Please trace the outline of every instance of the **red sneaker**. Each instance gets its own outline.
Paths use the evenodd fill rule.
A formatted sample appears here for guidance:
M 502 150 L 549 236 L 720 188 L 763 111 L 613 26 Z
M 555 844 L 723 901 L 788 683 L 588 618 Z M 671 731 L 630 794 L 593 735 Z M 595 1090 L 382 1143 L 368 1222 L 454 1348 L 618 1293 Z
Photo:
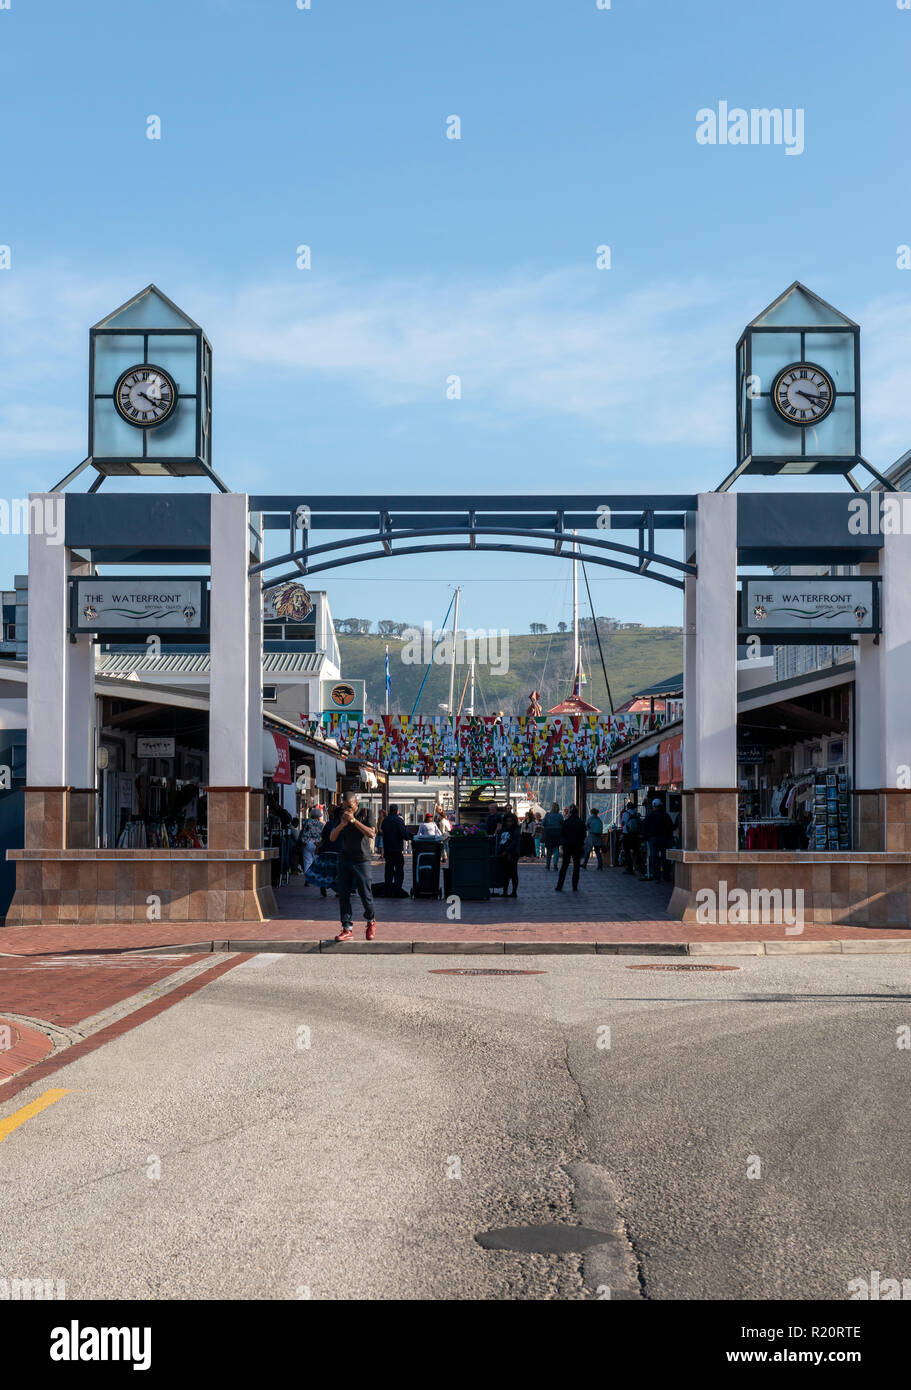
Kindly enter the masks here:
M 372 920 L 367 923 L 366 932 L 366 939 L 370 941 L 374 940 L 376 935 L 376 924 L 375 920 Z
M 340 943 L 349 941 L 353 939 L 353 931 L 350 929 L 343 929 L 334 939 L 335 941 Z

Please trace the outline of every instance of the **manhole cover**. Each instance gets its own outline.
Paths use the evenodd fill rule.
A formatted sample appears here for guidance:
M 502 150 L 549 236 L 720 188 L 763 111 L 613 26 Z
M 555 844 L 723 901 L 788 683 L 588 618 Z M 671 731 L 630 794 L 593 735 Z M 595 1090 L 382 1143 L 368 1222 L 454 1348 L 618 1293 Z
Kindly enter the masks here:
M 737 971 L 742 967 L 734 965 L 702 964 L 681 964 L 651 963 L 647 964 L 628 965 L 627 969 L 634 970 L 674 971 L 699 972 Z
M 454 969 L 435 969 L 428 972 L 437 974 L 463 976 L 522 976 L 537 975 L 548 972 L 537 970 L 523 970 L 476 968 L 456 968 Z
M 609 1243 L 612 1239 L 610 1234 L 582 1226 L 574 1226 L 552 1223 L 536 1226 L 498 1228 L 476 1235 L 475 1240 L 485 1249 L 552 1254 L 581 1252 L 593 1246 Z

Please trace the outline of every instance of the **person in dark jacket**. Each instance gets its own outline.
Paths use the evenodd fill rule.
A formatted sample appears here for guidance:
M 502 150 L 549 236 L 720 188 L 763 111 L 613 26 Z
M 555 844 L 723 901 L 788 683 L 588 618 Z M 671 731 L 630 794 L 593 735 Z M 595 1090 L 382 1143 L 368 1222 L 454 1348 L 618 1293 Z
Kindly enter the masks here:
M 504 878 L 504 897 L 517 896 L 518 880 L 517 866 L 520 853 L 521 834 L 517 817 L 512 812 L 506 812 L 497 835 L 497 854 L 503 864 Z M 514 891 L 509 892 L 510 883 Z
M 489 837 L 493 837 L 497 832 L 503 814 L 494 802 L 485 821 L 485 827 L 486 833 Z
M 391 805 L 388 812 L 381 825 L 384 862 L 384 882 L 387 896 L 407 897 L 403 889 L 404 873 L 404 845 L 411 836 L 397 805 Z
M 577 806 L 571 805 L 561 828 L 561 864 L 555 891 L 562 891 L 570 860 L 573 864 L 572 887 L 574 891 L 578 891 L 581 862 L 586 833 L 585 825 L 578 813 Z
M 665 870 L 667 849 L 673 844 L 674 828 L 673 822 L 667 813 L 659 797 L 652 800 L 652 808 L 644 820 L 643 833 L 648 845 L 648 871 L 645 881 L 663 880 Z
M 339 820 L 329 833 L 328 840 L 338 851 L 337 888 L 340 908 L 341 930 L 334 940 L 345 943 L 353 938 L 352 890 L 356 890 L 362 903 L 368 941 L 375 939 L 376 926 L 372 888 L 371 863 L 375 830 L 369 810 L 360 811 L 356 793 L 348 793 L 344 799 Z
M 546 859 L 545 868 L 550 871 L 552 864 L 555 871 L 558 867 L 558 863 L 563 820 L 558 803 L 554 801 L 550 810 L 545 816 L 543 822 Z

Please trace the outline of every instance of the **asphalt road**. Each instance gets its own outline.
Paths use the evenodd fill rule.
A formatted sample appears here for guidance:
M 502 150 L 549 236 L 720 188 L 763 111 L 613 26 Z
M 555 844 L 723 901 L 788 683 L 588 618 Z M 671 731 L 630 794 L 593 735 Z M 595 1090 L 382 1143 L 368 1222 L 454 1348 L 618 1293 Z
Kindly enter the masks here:
M 2 1276 L 65 1280 L 68 1298 L 657 1299 L 848 1298 L 848 1281 L 879 1269 L 883 1277 L 911 1277 L 911 1159 L 906 1134 L 911 1052 L 897 1047 L 897 1030 L 911 1024 L 911 957 L 744 958 L 724 973 L 629 969 L 654 958 L 552 955 L 522 958 L 262 956 L 0 1106 L 1 1120 L 51 1087 L 70 1090 L 0 1143 Z M 496 1228 L 583 1226 L 591 1235 L 563 1253 L 483 1249 L 475 1237 Z M 443 969 L 539 969 L 543 974 L 513 977 L 434 974 Z

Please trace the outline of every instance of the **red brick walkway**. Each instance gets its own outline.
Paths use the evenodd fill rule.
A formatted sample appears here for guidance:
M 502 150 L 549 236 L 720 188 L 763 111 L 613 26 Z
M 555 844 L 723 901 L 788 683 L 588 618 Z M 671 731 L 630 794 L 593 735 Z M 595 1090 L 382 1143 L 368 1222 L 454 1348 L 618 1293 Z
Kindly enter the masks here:
M 53 1047 L 52 1041 L 47 1035 L 21 1023 L 0 1017 L 0 1082 L 1 1082 L 48 1056 Z
M 28 959 L 0 957 L 0 1011 L 5 1008 L 12 1012 L 67 1027 L 139 993 L 203 957 L 199 955 L 161 960 L 138 959 L 119 956 L 39 956 L 32 950 Z M 84 938 L 79 945 L 85 947 Z
M 519 872 L 519 895 L 517 900 L 497 898 L 485 903 L 462 902 L 460 919 L 449 918 L 445 901 L 377 898 L 378 939 L 390 941 L 543 942 L 646 942 L 729 941 L 911 939 L 911 932 L 900 929 L 808 925 L 798 939 L 787 935 L 783 926 L 701 926 L 672 920 L 665 911 L 670 892 L 667 886 L 642 882 L 614 868 L 598 872 L 592 867 L 581 875 L 579 893 L 554 891 L 556 875 L 545 871 L 542 865 L 522 861 Z M 277 893 L 279 914 L 266 923 L 142 922 L 99 925 L 18 926 L 0 930 L 0 952 L 29 956 L 76 951 L 93 952 L 230 940 L 316 941 L 330 939 L 338 929 L 338 905 L 333 893 L 324 898 L 298 878 Z M 374 865 L 374 882 L 381 882 L 382 868 Z M 406 862 L 406 881 L 410 880 L 410 863 Z M 361 905 L 355 900 L 357 924 Z

